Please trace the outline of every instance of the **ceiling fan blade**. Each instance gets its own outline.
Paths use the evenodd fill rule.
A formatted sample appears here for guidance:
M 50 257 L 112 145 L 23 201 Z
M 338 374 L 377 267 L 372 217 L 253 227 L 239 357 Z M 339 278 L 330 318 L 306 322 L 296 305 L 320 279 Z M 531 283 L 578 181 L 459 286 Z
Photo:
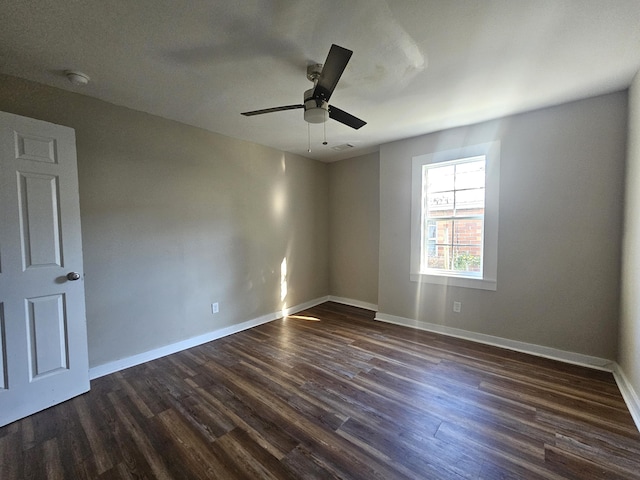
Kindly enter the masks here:
M 270 108 L 240 113 L 243 115 L 246 116 L 251 116 L 269 113 L 275 112 L 295 109 L 304 108 L 304 105 L 300 104 L 290 105 Z
M 328 108 L 329 116 L 330 118 L 353 128 L 357 130 L 368 123 L 336 107 L 330 105 Z
M 326 59 L 316 86 L 314 90 L 312 98 L 328 101 L 332 94 L 353 52 L 337 45 L 333 44 Z

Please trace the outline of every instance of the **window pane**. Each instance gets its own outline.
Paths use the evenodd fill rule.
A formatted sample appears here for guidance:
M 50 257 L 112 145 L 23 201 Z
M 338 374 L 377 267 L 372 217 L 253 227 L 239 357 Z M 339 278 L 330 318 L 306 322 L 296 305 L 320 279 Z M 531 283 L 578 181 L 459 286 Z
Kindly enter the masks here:
M 446 191 L 444 192 L 428 192 L 427 199 L 428 216 L 450 216 L 453 214 L 454 198 L 454 191 Z
M 459 272 L 463 272 L 476 273 L 481 272 L 481 258 L 479 250 L 472 248 L 455 246 L 453 247 L 452 270 Z
M 474 246 L 474 254 L 479 255 L 481 252 L 481 248 L 483 236 L 483 219 L 463 219 L 454 221 L 454 227 L 453 236 L 455 245 L 464 246 Z
M 437 237 L 437 226 L 436 221 L 431 220 L 427 222 L 427 239 L 430 240 L 436 241 Z
M 437 225 L 435 221 L 429 220 L 427 223 L 426 246 L 427 250 L 427 256 L 436 256 L 437 230 Z
M 447 220 L 432 220 L 436 227 L 436 234 L 434 239 L 437 244 L 453 244 L 454 222 L 448 218 Z
M 426 183 L 428 192 L 432 193 L 444 191 L 449 191 L 454 189 L 454 183 L 455 165 L 448 165 L 450 166 L 438 167 L 433 167 L 425 166 L 422 168 L 426 169 Z
M 470 210 L 478 211 L 475 213 L 483 213 L 484 208 L 485 190 L 484 188 L 477 188 L 479 189 L 474 189 L 458 191 L 455 192 L 455 196 L 456 210 L 459 215 L 462 211 L 467 214 L 473 213 Z
M 474 188 L 484 188 L 485 184 L 485 164 L 484 157 L 478 157 L 483 159 L 479 161 L 463 163 L 456 165 L 455 178 L 455 190 Z
M 433 254 L 428 254 L 427 268 L 436 269 L 445 269 L 449 270 L 451 263 L 451 257 L 452 247 L 447 245 L 436 245 L 433 251 Z
M 451 249 L 454 225 L 452 220 L 429 220 L 427 223 L 427 228 L 424 236 L 422 268 L 423 270 L 427 268 L 449 269 L 451 257 Z

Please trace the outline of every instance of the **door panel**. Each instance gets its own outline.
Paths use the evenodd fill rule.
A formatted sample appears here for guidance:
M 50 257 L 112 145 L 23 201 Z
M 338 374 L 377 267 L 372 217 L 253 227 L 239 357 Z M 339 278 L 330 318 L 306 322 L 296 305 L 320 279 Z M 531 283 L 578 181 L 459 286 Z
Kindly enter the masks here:
M 19 132 L 15 132 L 15 140 L 16 158 L 24 160 L 29 160 L 50 163 L 57 163 L 56 148 L 56 139 L 51 137 L 41 137 L 33 135 L 25 135 Z
M 89 389 L 87 345 L 83 275 L 76 281 L 67 280 L 67 272 L 83 272 L 75 142 L 75 132 L 70 128 L 0 112 L 0 238 L 0 365 L 0 411 L 0 426 L 64 401 Z
M 69 353 L 66 332 L 67 324 L 64 305 L 64 296 L 58 294 L 39 298 L 27 299 L 28 341 L 28 347 L 30 355 L 30 376 L 31 380 L 37 379 L 46 375 L 60 373 L 68 367 L 67 357 Z
M 18 172 L 18 194 L 20 218 L 20 230 L 22 245 L 23 267 L 25 269 L 41 266 L 62 266 L 60 247 L 61 234 L 58 213 L 59 206 L 57 177 L 49 175 L 42 175 L 26 172 Z

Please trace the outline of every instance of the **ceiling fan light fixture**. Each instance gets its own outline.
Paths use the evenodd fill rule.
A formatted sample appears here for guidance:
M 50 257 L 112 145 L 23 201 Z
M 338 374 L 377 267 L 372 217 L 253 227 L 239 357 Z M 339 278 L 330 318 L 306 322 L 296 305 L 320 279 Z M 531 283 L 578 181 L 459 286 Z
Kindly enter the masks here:
M 326 108 L 319 107 L 316 107 L 305 110 L 304 114 L 304 118 L 306 122 L 311 123 L 325 123 L 329 117 L 328 118 L 328 113 Z
M 311 89 L 304 92 L 304 120 L 309 123 L 323 123 L 327 121 L 328 117 L 328 102 L 313 98 L 313 93 L 314 89 Z

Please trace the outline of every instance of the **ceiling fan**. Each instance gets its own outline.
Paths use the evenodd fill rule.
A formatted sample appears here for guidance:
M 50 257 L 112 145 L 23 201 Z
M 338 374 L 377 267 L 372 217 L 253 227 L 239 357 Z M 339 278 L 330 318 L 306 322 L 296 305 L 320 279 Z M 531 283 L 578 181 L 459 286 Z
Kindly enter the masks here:
M 315 64 L 307 66 L 307 78 L 314 83 L 314 87 L 304 92 L 303 104 L 296 104 L 245 112 L 241 115 L 251 116 L 293 109 L 304 109 L 304 119 L 309 123 L 324 123 L 330 118 L 355 129 L 361 128 L 366 122 L 338 108 L 327 104 L 353 52 L 333 43 L 324 64 Z

